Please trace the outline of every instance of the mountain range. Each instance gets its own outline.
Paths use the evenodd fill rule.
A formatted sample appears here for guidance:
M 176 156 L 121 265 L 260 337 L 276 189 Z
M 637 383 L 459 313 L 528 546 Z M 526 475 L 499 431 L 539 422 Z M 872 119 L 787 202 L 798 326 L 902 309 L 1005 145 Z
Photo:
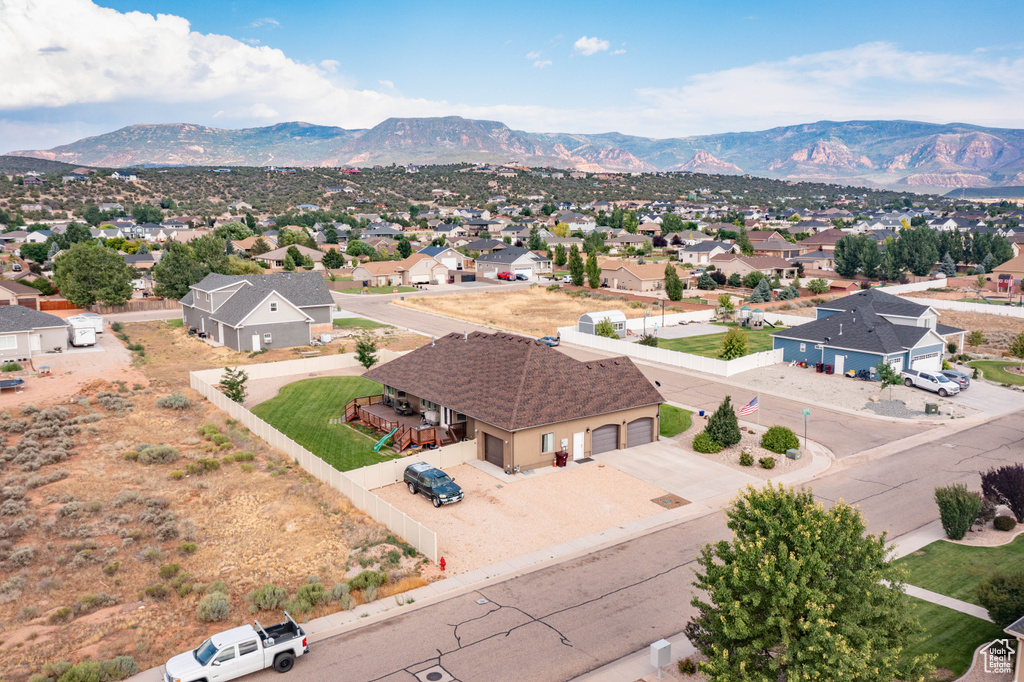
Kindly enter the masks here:
M 1024 185 L 1024 131 L 962 124 L 936 124 L 908 121 L 825 121 L 758 131 L 659 139 L 612 133 L 597 134 L 531 133 L 514 130 L 502 123 L 451 116 L 438 118 L 390 118 L 370 129 L 348 129 L 295 122 L 245 129 L 220 129 L 191 124 L 139 124 L 46 150 L 15 151 L 10 154 L 87 166 L 116 167 L 149 164 L 161 165 L 320 166 L 453 163 L 458 162 L 505 163 L 618 172 L 682 171 L 713 174 L 744 174 L 793 180 L 821 181 L 925 191 L 965 187 L 995 187 Z

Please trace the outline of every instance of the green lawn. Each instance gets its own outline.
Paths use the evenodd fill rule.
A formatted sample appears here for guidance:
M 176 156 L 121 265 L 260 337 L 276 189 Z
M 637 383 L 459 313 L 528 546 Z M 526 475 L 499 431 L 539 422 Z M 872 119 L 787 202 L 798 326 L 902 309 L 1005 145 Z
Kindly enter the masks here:
M 940 540 L 935 542 L 895 562 L 908 570 L 907 583 L 967 602 L 978 604 L 975 593 L 981 582 L 998 572 L 1014 572 L 1024 566 L 1024 536 L 1018 536 L 1012 543 L 997 547 L 973 547 Z
M 1013 385 L 1024 385 L 1024 375 L 1015 374 L 1005 371 L 1004 367 L 1011 366 L 1020 366 L 1019 362 L 988 360 L 973 361 L 968 363 L 970 366 L 978 368 L 986 379 L 1000 383 L 1005 383 Z
M 908 647 L 906 653 L 911 657 L 926 654 L 936 654 L 935 667 L 951 670 L 958 678 L 969 668 L 974 650 L 982 644 L 1006 636 L 999 627 L 992 623 L 937 605 L 914 598 L 910 598 L 913 613 L 918 619 L 925 631 L 925 637 Z
M 693 412 L 684 409 L 664 404 L 660 405 L 660 435 L 664 437 L 672 437 L 684 432 L 689 429 L 692 423 L 691 417 Z
M 398 457 L 389 450 L 373 453 L 374 441 L 344 424 L 329 424 L 330 419 L 344 417 L 344 405 L 354 397 L 380 393 L 382 389 L 380 384 L 361 377 L 323 377 L 298 381 L 284 386 L 277 397 L 253 407 L 252 412 L 339 470 L 346 471 Z
M 723 332 L 699 336 L 675 339 L 659 339 L 658 347 L 676 351 L 714 358 L 718 358 Z M 766 327 L 760 330 L 744 330 L 747 335 L 749 355 L 755 353 L 772 349 L 773 343 L 771 334 L 777 330 L 770 327 Z
M 335 328 L 353 328 L 370 329 L 386 327 L 390 327 L 390 325 L 363 318 L 337 318 L 332 321 Z
M 167 326 L 174 328 L 181 328 L 184 324 L 182 319 L 172 319 L 167 321 Z

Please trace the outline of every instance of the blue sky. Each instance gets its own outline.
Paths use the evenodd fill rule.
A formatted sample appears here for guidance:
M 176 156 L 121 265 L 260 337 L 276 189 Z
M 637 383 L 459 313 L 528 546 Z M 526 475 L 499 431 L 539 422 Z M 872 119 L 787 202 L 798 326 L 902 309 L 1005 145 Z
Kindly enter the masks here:
M 0 150 L 42 148 L 135 123 L 188 122 L 219 127 L 248 127 L 295 119 L 346 127 L 370 127 L 388 116 L 449 115 L 496 119 L 525 131 L 618 132 L 661 137 L 760 129 L 824 119 L 897 118 L 1024 128 L 1024 39 L 998 27 L 1024 25 L 1024 2 L 1012 2 L 772 2 L 445 2 L 206 2 L 162 0 L 0 0 Z

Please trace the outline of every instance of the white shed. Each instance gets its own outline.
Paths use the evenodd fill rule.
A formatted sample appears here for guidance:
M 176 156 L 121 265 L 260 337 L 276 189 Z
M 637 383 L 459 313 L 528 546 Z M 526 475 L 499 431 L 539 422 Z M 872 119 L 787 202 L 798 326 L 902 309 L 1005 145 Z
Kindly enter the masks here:
M 618 310 L 585 313 L 579 318 L 578 327 L 578 332 L 596 335 L 596 327 L 602 320 L 609 320 L 612 324 L 620 339 L 626 337 L 626 317 L 624 313 Z

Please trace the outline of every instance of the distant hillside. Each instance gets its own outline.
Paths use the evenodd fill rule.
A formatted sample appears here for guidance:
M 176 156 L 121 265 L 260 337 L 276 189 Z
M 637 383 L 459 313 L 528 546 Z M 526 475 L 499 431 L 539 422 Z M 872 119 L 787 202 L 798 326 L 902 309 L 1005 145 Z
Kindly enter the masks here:
M 40 173 L 54 174 L 58 173 L 63 174 L 75 169 L 78 165 L 47 160 L 43 158 L 35 158 L 26 156 L 6 155 L 0 155 L 0 173 L 23 173 L 32 171 Z
M 17 156 L 112 167 L 138 164 L 367 166 L 393 163 L 516 162 L 593 171 L 674 171 L 755 175 L 781 179 L 877 185 L 921 191 L 962 187 L 998 187 L 1024 184 L 1024 130 L 987 128 L 964 124 L 933 124 L 905 121 L 820 122 L 761 131 L 665 139 L 644 138 L 616 133 L 595 134 L 533 133 L 512 130 L 500 122 L 452 118 L 391 118 L 368 130 L 352 130 L 294 122 L 262 128 L 227 130 L 187 124 L 137 125 L 51 149 L 11 152 Z

